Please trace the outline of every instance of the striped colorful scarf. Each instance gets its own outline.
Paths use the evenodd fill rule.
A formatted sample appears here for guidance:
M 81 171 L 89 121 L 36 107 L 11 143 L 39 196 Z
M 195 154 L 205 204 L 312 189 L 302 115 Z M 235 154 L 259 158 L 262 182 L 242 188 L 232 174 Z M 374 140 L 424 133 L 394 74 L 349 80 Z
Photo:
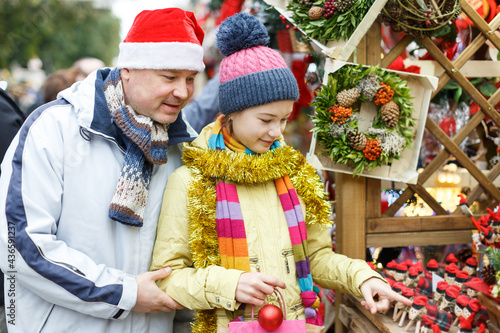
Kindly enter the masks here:
M 275 179 L 277 192 L 284 211 L 290 235 L 303 303 L 305 307 L 306 322 L 312 324 L 323 326 L 322 320 L 317 310 L 320 301 L 313 289 L 313 282 L 311 274 L 307 246 L 307 230 L 298 196 L 288 175 Z M 216 212 L 216 225 L 222 266 L 228 269 L 232 268 L 250 272 L 247 240 L 242 213 L 235 185 L 217 179 L 216 184 L 216 195 L 217 199 Z M 210 149 L 224 150 L 227 148 L 233 151 L 249 154 L 256 154 L 232 138 L 222 122 L 225 116 L 221 114 L 215 123 L 208 144 Z M 280 148 L 280 143 L 276 140 L 270 149 Z

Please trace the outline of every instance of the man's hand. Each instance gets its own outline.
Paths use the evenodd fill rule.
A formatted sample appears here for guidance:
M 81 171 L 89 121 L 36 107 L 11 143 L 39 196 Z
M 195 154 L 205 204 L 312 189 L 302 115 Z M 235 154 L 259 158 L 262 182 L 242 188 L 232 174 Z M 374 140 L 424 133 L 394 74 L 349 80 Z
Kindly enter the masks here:
M 136 280 L 138 285 L 137 296 L 137 300 L 135 305 L 131 311 L 144 313 L 155 312 L 169 312 L 175 309 L 181 309 L 184 307 L 178 303 L 161 290 L 156 284 L 155 281 L 168 277 L 173 269 L 169 267 L 155 271 L 144 273 L 136 276 Z
M 285 290 L 286 286 L 285 283 L 276 277 L 259 273 L 243 273 L 240 277 L 236 290 L 235 298 L 238 302 L 252 304 L 258 306 L 264 305 L 266 295 L 272 295 L 275 287 L 279 287 Z
M 389 307 L 391 299 L 402 303 L 406 305 L 411 306 L 412 302 L 411 300 L 399 294 L 392 290 L 392 288 L 381 280 L 373 277 L 363 282 L 360 288 L 362 293 L 365 300 L 360 303 L 373 314 L 379 311 L 387 310 Z

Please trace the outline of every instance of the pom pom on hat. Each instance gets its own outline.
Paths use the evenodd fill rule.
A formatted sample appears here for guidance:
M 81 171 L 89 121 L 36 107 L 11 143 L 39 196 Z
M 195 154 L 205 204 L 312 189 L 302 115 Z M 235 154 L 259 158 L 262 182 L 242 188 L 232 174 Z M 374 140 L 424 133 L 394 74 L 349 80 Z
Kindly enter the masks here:
M 217 33 L 217 45 L 220 51 L 226 56 L 220 64 L 219 77 L 220 84 L 219 89 L 219 108 L 222 114 L 226 115 L 253 107 L 278 101 L 291 100 L 296 101 L 299 97 L 299 93 L 297 81 L 281 55 L 276 51 L 266 46 L 269 41 L 269 37 L 265 28 L 255 17 L 245 13 L 239 13 L 228 18 L 222 22 Z
M 154 10 L 144 10 L 137 15 L 126 37 L 121 44 L 117 64 L 117 68 L 140 69 L 158 69 L 191 70 L 200 72 L 204 70 L 202 42 L 204 38 L 204 32 L 198 24 L 193 13 L 177 8 L 167 8 Z
M 221 25 L 217 33 L 217 46 L 222 54 L 225 56 L 229 56 L 238 51 L 256 46 L 267 46 L 270 40 L 268 33 L 264 25 L 254 17 L 248 14 L 243 14 L 239 15 L 234 15 L 226 19 L 224 24 Z

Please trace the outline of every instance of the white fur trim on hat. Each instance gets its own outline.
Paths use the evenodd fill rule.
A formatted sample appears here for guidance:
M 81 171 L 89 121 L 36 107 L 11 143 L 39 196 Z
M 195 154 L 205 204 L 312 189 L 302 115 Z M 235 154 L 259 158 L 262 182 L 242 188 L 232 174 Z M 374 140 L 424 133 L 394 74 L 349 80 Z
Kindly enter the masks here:
M 166 69 L 191 70 L 201 72 L 204 70 L 205 66 L 203 62 L 203 48 L 199 45 L 193 43 L 173 42 L 140 43 L 122 42 L 119 47 L 120 50 L 117 63 L 117 68 L 140 69 Z

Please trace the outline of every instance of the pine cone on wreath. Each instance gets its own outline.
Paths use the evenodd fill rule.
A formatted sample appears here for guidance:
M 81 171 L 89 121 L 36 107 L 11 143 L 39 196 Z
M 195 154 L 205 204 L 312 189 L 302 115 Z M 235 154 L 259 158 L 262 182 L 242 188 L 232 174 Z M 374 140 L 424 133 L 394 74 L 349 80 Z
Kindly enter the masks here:
M 318 6 L 314 6 L 310 8 L 308 12 L 308 15 L 311 20 L 318 20 L 321 18 L 322 14 L 322 8 Z
M 400 112 L 399 106 L 393 101 L 389 101 L 381 106 L 380 113 L 381 111 L 381 117 L 385 123 L 388 128 L 391 128 L 395 126 L 398 122 L 398 120 Z
M 361 80 L 357 85 L 357 88 L 361 90 L 362 95 L 368 99 L 370 101 L 372 101 L 374 97 L 377 93 L 382 87 L 380 84 L 380 80 L 378 76 L 374 74 L 370 74 L 362 79 Z
M 360 96 L 361 92 L 359 88 L 355 87 L 348 90 L 344 90 L 338 93 L 336 97 L 338 104 L 344 107 L 351 107 L 357 100 Z
M 348 140 L 351 147 L 356 150 L 361 151 L 366 148 L 367 141 L 367 137 L 361 132 L 360 132 L 356 129 L 353 131 L 348 133 Z
M 337 10 L 342 13 L 346 12 L 356 1 L 357 0 L 334 0 L 334 3 Z
M 480 272 L 483 279 L 487 284 L 491 285 L 495 283 L 496 283 L 496 276 L 495 278 L 496 273 L 494 268 L 492 265 L 488 265 L 483 267 Z

